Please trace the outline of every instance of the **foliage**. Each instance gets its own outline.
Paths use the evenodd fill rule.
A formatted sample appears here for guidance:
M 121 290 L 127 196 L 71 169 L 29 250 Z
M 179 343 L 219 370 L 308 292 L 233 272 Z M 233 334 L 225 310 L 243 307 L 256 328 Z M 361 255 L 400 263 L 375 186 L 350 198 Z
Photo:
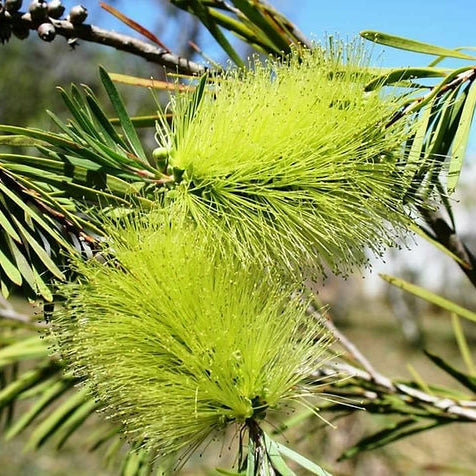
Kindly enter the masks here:
M 32 323 L 2 321 L 0 360 L 3 387 L 0 393 L 0 406 L 5 412 L 9 439 L 32 426 L 28 447 L 36 448 L 51 440 L 59 447 L 99 408 L 114 418 L 93 437 L 92 448 L 110 443 L 108 454 L 122 455 L 121 473 L 133 475 L 164 469 L 155 454 L 195 447 L 213 431 L 235 421 L 247 430 L 247 439 L 240 441 L 239 474 L 293 474 L 285 460 L 291 460 L 315 474 L 328 474 L 321 468 L 273 439 L 277 433 L 263 430 L 262 418 L 283 401 L 327 393 L 338 397 L 323 401 L 319 413 L 366 410 L 400 417 L 342 452 L 345 458 L 445 424 L 476 421 L 474 364 L 457 315 L 474 320 L 473 312 L 397 278 L 383 278 L 454 313 L 453 326 L 467 368 L 466 372 L 428 351 L 428 358 L 465 388 L 461 390 L 433 386 L 416 374 L 414 382 L 393 382 L 376 372 L 358 350 L 311 304 L 302 287 L 302 277 L 324 264 L 345 272 L 364 261 L 364 245 L 377 252 L 407 227 L 417 229 L 411 218 L 420 213 L 421 232 L 453 258 L 474 283 L 473 257 L 455 234 L 449 196 L 457 185 L 476 101 L 474 65 L 451 69 L 439 66 L 446 57 L 475 61 L 459 49 L 451 50 L 377 32 L 362 32 L 365 39 L 437 57 L 429 66 L 389 70 L 370 68 L 359 52 L 343 50 L 341 45 L 312 46 L 288 20 L 262 1 L 182 0 L 171 3 L 196 15 L 241 70 L 225 72 L 219 67 L 184 87 L 178 86 L 168 115 L 155 116 L 159 146 L 154 152 L 145 149 L 110 76 L 101 68 L 100 76 L 117 118 L 110 119 L 89 87 L 60 93 L 72 116 L 66 123 L 51 113 L 57 132 L 1 125 L 0 143 L 22 150 L 0 154 L 0 279 L 3 295 L 18 287 L 27 295 L 53 301 L 53 279 L 67 302 L 46 306 L 61 357 L 37 336 L 31 336 Z M 250 72 L 221 29 L 225 28 L 275 60 L 253 64 Z M 445 236 L 428 199 L 440 200 L 452 221 Z M 326 360 L 331 331 L 348 354 L 330 364 Z M 29 398 L 35 401 L 23 416 L 13 420 L 15 402 Z M 120 454 L 120 433 L 125 430 L 133 440 L 129 451 Z M 428 77 L 440 81 L 425 86 Z M 342 404 L 359 401 L 358 408 Z

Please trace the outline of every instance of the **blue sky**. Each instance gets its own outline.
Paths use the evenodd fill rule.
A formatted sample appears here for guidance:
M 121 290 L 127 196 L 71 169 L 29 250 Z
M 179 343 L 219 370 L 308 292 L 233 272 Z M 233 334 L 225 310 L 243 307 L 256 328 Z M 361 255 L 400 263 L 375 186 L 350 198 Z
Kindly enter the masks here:
M 355 37 L 362 30 L 370 29 L 382 31 L 448 47 L 467 46 L 476 45 L 476 0 L 401 0 L 397 2 L 370 0 L 366 1 L 350 0 L 267 0 L 273 5 L 288 16 L 306 35 L 321 39 L 327 34 L 339 35 L 343 39 Z M 157 14 L 157 4 L 152 0 L 118 1 L 117 6 L 125 13 L 153 31 L 160 36 L 160 32 L 156 32 Z M 386 48 L 382 57 L 378 56 L 385 65 L 392 66 L 422 65 L 428 63 L 432 59 L 405 52 L 400 52 Z M 116 28 L 121 29 L 121 25 L 113 20 Z M 94 5 L 94 1 L 83 3 Z M 377 48 L 376 52 L 382 51 Z
M 451 48 L 459 46 L 476 46 L 476 2 L 472 0 L 400 0 L 396 2 L 381 0 L 360 1 L 340 0 L 329 1 L 315 0 L 301 0 L 295 1 L 277 0 L 282 10 L 287 12 L 306 35 L 314 34 L 319 39 L 324 33 L 337 34 L 344 38 L 356 36 L 361 30 L 377 30 Z M 386 48 L 383 55 L 385 65 L 394 66 L 421 65 L 428 62 L 429 58 L 407 52 L 401 52 Z

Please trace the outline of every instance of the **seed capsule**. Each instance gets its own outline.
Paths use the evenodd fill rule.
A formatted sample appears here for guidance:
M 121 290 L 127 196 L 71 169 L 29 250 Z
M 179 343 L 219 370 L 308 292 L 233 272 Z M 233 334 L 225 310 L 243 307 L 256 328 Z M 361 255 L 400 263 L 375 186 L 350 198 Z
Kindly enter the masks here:
M 47 8 L 48 13 L 49 17 L 54 19 L 58 19 L 64 14 L 65 8 L 61 2 L 60 0 L 53 0 L 48 3 Z
M 82 24 L 85 20 L 87 18 L 88 12 L 86 8 L 82 5 L 77 5 L 73 7 L 72 7 L 69 13 L 69 21 L 73 24 L 77 25 L 78 24 Z
M 33 21 L 37 21 L 46 20 L 47 18 L 47 3 L 43 0 L 33 0 L 30 4 L 28 10 L 30 14 Z
M 22 40 L 26 39 L 29 35 L 30 31 L 28 27 L 21 23 L 17 23 L 19 24 L 14 24 L 12 27 L 12 31 L 15 36 L 19 39 Z
M 22 4 L 22 0 L 5 0 L 4 5 L 5 5 L 5 9 L 10 12 L 16 12 L 21 8 Z
M 7 43 L 11 36 L 12 30 L 11 24 L 9 22 L 5 21 L 0 21 L 0 43 L 2 44 Z
M 40 38 L 44 41 L 49 42 L 53 41 L 56 35 L 56 31 L 54 26 L 50 23 L 43 23 L 38 27 L 37 32 Z

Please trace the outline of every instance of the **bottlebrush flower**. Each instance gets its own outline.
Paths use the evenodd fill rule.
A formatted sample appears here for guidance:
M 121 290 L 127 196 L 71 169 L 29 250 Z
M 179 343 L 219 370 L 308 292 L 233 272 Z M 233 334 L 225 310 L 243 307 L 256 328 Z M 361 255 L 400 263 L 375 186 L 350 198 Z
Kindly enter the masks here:
M 125 227 L 112 230 L 111 259 L 103 265 L 94 259 L 77 264 L 81 278 L 78 282 L 60 285 L 59 291 L 66 299 L 52 326 L 61 352 L 70 369 L 84 380 L 112 419 L 121 423 L 126 434 L 162 455 L 193 449 L 212 433 L 233 424 L 244 426 L 251 422 L 258 422 L 284 402 L 299 400 L 312 395 L 311 373 L 327 359 L 332 336 L 316 318 L 305 314 L 306 304 L 291 295 L 293 291 L 271 270 L 265 270 L 257 260 L 237 261 L 226 248 L 219 247 L 214 238 L 201 232 L 185 220 L 164 221 L 163 214 L 152 213 L 140 224 L 131 221 Z
M 402 106 L 402 100 L 379 89 L 365 93 L 364 87 L 372 77 L 359 48 L 349 49 L 346 61 L 336 50 L 326 51 L 317 47 L 290 57 L 283 65 L 270 60 L 264 64 L 257 62 L 251 71 L 234 71 L 217 80 L 212 94 L 204 95 L 192 118 L 190 112 L 194 100 L 186 95 L 173 99 L 171 106 L 175 116 L 173 125 L 168 132 L 158 131 L 159 151 L 169 150 L 169 170 L 173 170 L 179 184 L 173 194 L 175 201 L 185 208 L 201 227 L 223 231 L 231 236 L 238 253 L 257 255 L 271 263 L 283 265 L 294 272 L 303 268 L 319 271 L 324 263 L 334 270 L 346 272 L 366 261 L 365 247 L 379 254 L 385 246 L 393 244 L 397 233 L 408 221 L 403 198 L 408 193 L 411 174 L 406 173 L 402 157 L 405 141 L 410 137 L 410 128 L 401 121 L 386 128 L 390 117 Z

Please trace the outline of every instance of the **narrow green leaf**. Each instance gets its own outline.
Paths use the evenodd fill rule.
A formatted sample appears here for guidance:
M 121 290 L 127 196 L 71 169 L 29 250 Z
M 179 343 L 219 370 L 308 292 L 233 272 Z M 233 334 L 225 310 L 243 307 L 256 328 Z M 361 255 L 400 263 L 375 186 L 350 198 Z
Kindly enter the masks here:
M 467 375 L 453 367 L 452 365 L 447 362 L 442 358 L 426 350 L 424 350 L 425 353 L 430 360 L 436 365 L 450 375 L 460 383 L 467 388 L 476 394 L 476 377 L 472 377 L 469 375 Z
M 446 56 L 440 56 L 434 60 L 427 66 L 432 67 L 433 67 L 437 65 L 443 61 L 445 58 L 446 60 Z M 476 47 L 468 46 L 462 46 L 464 47 L 460 47 L 454 48 L 454 51 L 471 50 L 476 51 Z
M 16 205 L 20 207 L 25 213 L 25 217 L 32 220 L 41 226 L 44 231 L 50 236 L 56 240 L 60 245 L 67 247 L 67 243 L 58 233 L 55 229 L 51 228 L 39 214 L 30 206 L 22 199 L 18 196 L 1 182 L 0 183 L 0 191 L 13 201 Z M 16 217 L 12 215 L 11 217 L 15 224 L 17 232 L 21 235 L 22 231 L 19 226 L 19 221 Z M 25 229 L 20 225 L 23 230 Z
M 46 143 L 61 147 L 68 147 L 73 149 L 78 148 L 76 144 L 60 135 L 42 131 L 37 129 L 17 127 L 17 126 L 0 125 L 0 131 L 9 132 L 13 134 L 22 135 L 36 139 Z
M 217 23 L 219 25 L 230 31 L 254 48 L 262 52 L 270 54 L 276 54 L 276 49 L 274 44 L 263 33 L 263 32 L 250 22 L 248 22 L 244 19 L 240 19 L 241 21 L 235 19 L 214 9 L 210 9 L 209 13 Z
M 87 116 L 82 109 L 84 109 L 84 104 L 79 104 L 80 94 L 77 88 L 72 84 L 72 93 L 75 97 L 75 101 L 70 97 L 63 88 L 58 88 L 58 89 L 63 100 L 73 116 L 82 130 L 88 134 L 99 139 L 100 137 L 95 126 L 92 122 Z
M 250 22 L 261 30 L 266 38 L 273 42 L 276 53 L 289 52 L 290 46 L 287 38 L 274 28 L 258 8 L 259 4 L 255 4 L 247 0 L 232 0 L 232 3 L 247 17 Z
M 439 181 L 439 178 L 436 182 L 436 189 L 438 192 L 442 203 L 447 213 L 450 220 L 451 225 L 454 231 L 456 227 L 453 210 L 452 209 L 452 205 L 448 196 L 440 179 Z
M 147 457 L 147 453 L 145 451 L 132 448 L 127 454 L 123 462 L 121 470 L 121 476 L 137 476 L 139 473 L 141 467 L 144 463 Z
M 2 296 L 6 299 L 8 299 L 10 295 L 10 292 L 9 285 L 6 284 L 3 279 L 0 279 L 0 288 Z
M 14 363 L 20 362 L 25 360 L 36 359 L 43 357 L 48 357 L 50 352 L 44 340 L 38 335 L 34 335 L 34 336 L 23 339 L 13 344 L 4 347 L 0 349 L 0 367 Z
M 446 76 L 448 73 L 448 69 L 443 69 L 427 67 L 409 67 L 405 68 L 394 69 L 379 76 L 374 79 L 365 86 L 365 91 L 371 91 L 379 87 L 396 83 L 403 81 L 425 78 L 442 77 Z
M 199 0 L 189 0 L 188 6 L 210 32 L 219 45 L 220 45 L 234 63 L 239 67 L 245 67 L 245 64 L 236 51 L 231 45 L 209 12 L 208 8 Z
M 40 397 L 43 393 L 51 388 L 59 378 L 63 379 L 65 381 L 71 382 L 71 385 L 73 385 L 74 380 L 65 378 L 62 374 L 63 370 L 61 366 L 57 364 L 56 368 L 56 372 L 52 373 L 52 377 L 51 377 L 23 392 L 22 391 L 21 400 L 26 400 L 35 398 Z M 50 359 L 50 354 L 44 361 L 48 360 L 50 363 L 54 363 Z
M 54 436 L 57 441 L 56 445 L 56 449 L 61 449 L 62 447 L 73 433 L 96 411 L 99 405 L 93 398 L 86 401 L 73 412 L 67 419 L 60 429 L 56 431 Z
M 83 404 L 88 397 L 88 392 L 86 388 L 82 388 L 70 396 L 43 421 L 35 429 L 31 435 L 26 445 L 26 449 L 36 449 L 43 445 L 67 420 L 68 416 L 75 410 Z
M 206 74 L 201 76 L 197 86 L 192 95 L 185 114 L 184 113 L 185 118 L 188 122 L 192 122 L 203 98 L 207 81 L 208 76 Z
M 4 407 L 19 397 L 22 392 L 28 389 L 44 379 L 50 376 L 52 372 L 52 366 L 48 366 L 31 370 L 24 373 L 0 391 L 0 408 Z
M 279 453 L 284 456 L 290 459 L 296 463 L 303 468 L 309 471 L 313 474 L 320 476 L 331 476 L 331 474 L 326 471 L 315 463 L 309 460 L 300 454 L 292 450 L 280 443 L 274 442 Z
M 433 420 L 428 423 L 425 423 L 418 419 L 410 418 L 399 422 L 391 424 L 384 429 L 368 437 L 366 437 L 361 440 L 355 445 L 347 450 L 339 457 L 338 461 L 350 458 L 363 451 L 372 450 L 383 446 L 416 433 L 429 430 L 436 427 L 449 423 L 446 421 Z
M 423 150 L 425 141 L 425 139 L 432 113 L 432 108 L 428 105 L 421 113 L 418 123 L 418 128 L 415 133 L 410 150 L 408 154 L 404 172 L 404 176 L 408 181 L 408 183 L 414 183 L 414 181 L 418 181 L 419 164 L 421 164 L 424 156 Z M 420 182 L 414 185 L 416 186 L 420 186 Z
M 295 415 L 286 420 L 277 427 L 277 428 L 273 430 L 272 434 L 277 435 L 281 434 L 287 430 L 302 423 L 302 422 L 306 420 L 310 417 L 315 415 L 315 410 L 305 408 L 299 412 Z
M 36 140 L 30 137 L 23 135 L 0 135 L 0 145 L 16 146 L 23 147 L 34 147 L 42 145 L 46 145 L 48 143 L 40 140 Z
M 7 241 L 9 247 L 12 254 L 15 259 L 15 263 L 22 276 L 33 291 L 37 293 L 37 289 L 34 276 L 30 264 L 13 240 L 10 237 Z
M 104 456 L 104 460 L 106 465 L 111 466 L 111 463 L 113 463 L 114 459 L 123 445 L 123 443 L 120 438 L 115 438 L 108 447 L 106 451 Z
M 0 227 L 12 238 L 17 242 L 20 242 L 21 240 L 19 236 L 1 209 L 0 210 Z
M 0 154 L 0 158 L 2 163 L 2 167 L 6 167 L 11 163 L 17 163 L 27 165 L 39 169 L 37 174 L 40 178 L 43 170 L 46 170 L 54 172 L 62 172 L 64 169 L 64 164 L 63 160 L 54 160 L 43 157 L 39 157 L 19 154 Z M 44 152 L 43 148 L 40 152 Z
M 449 57 L 470 60 L 476 60 L 476 57 L 462 53 L 456 49 L 449 49 L 426 43 L 376 31 L 366 30 L 359 33 L 365 39 L 376 43 L 381 44 L 395 48 L 429 55 Z
M 440 96 L 439 100 L 440 108 L 434 122 L 431 135 L 427 147 L 429 157 L 443 156 L 445 157 L 449 155 L 449 151 L 461 112 L 466 94 L 464 92 L 460 94 L 460 88 L 455 88 L 454 90 Z
M 93 451 L 97 449 L 101 446 L 107 441 L 116 436 L 117 436 L 120 431 L 118 427 L 114 427 L 109 424 L 106 428 L 102 427 L 93 432 L 88 438 L 88 450 Z
M 14 216 L 13 219 L 20 233 L 23 237 L 26 243 L 29 245 L 45 266 L 53 275 L 59 279 L 64 280 L 64 276 L 57 266 L 43 248 L 27 231 L 19 221 Z
M 474 87 L 474 81 L 468 85 L 469 91 L 461 115 L 456 132 L 454 136 L 452 148 L 451 159 L 449 166 L 447 184 L 448 192 L 451 193 L 455 190 L 460 174 L 465 154 L 473 117 L 476 104 L 476 87 Z
M 147 163 L 147 158 L 143 149 L 139 138 L 127 112 L 123 102 L 113 82 L 104 68 L 100 67 L 100 77 L 121 124 L 123 130 L 129 144 L 137 158 L 141 160 L 145 163 Z
M 280 454 L 278 448 L 277 443 L 271 439 L 268 435 L 264 434 L 265 445 L 267 451 L 267 455 L 272 465 L 273 469 L 283 476 L 296 476 L 296 474 L 288 467 L 283 459 Z
M 96 119 L 98 123 L 101 127 L 104 132 L 104 136 L 109 138 L 111 142 L 111 146 L 113 142 L 126 150 L 126 145 L 122 138 L 119 135 L 112 124 L 112 120 L 111 122 L 104 113 L 92 91 L 88 88 L 85 88 L 86 92 L 86 99 L 90 108 Z
M 461 355 L 469 373 L 471 377 L 476 378 L 476 366 L 466 339 L 460 320 L 457 315 L 453 313 L 452 316 L 452 325 L 454 333 Z
M 407 368 L 412 376 L 415 382 L 420 388 L 422 391 L 432 395 L 433 393 L 430 387 L 425 381 L 418 371 L 414 368 L 414 366 L 408 363 L 407 364 Z
M 476 313 L 456 304 L 455 303 L 440 296 L 417 285 L 408 282 L 399 278 L 384 274 L 379 274 L 380 277 L 391 284 L 427 301 L 451 312 L 458 314 L 458 315 L 474 322 L 476 322 Z
M 15 423 L 14 425 L 9 428 L 5 435 L 5 439 L 8 440 L 16 436 L 28 426 L 44 409 L 57 400 L 67 389 L 71 388 L 72 383 L 61 379 L 54 382 L 49 382 L 50 387 L 42 393 L 41 397 L 25 412 L 21 416 Z
M 22 285 L 22 277 L 20 272 L 16 266 L 9 257 L 7 257 L 0 248 L 0 266 L 3 271 L 6 275 L 12 282 L 18 286 Z
M 52 302 L 53 300 L 53 295 L 50 289 L 34 265 L 33 264 L 32 268 L 36 286 L 38 290 L 38 292 L 46 302 Z

